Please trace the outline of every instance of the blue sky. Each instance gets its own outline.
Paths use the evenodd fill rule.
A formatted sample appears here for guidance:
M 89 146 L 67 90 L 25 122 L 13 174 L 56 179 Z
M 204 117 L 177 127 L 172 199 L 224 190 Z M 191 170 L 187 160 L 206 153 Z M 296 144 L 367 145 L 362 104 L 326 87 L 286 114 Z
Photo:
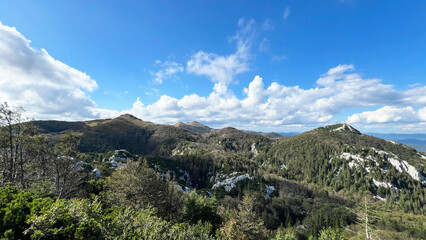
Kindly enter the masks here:
M 347 122 L 365 132 L 426 132 L 426 1 L 367 1 L 345 0 L 309 1 L 59 1 L 0 1 L 0 100 L 25 107 L 28 115 L 40 119 L 54 119 L 75 120 L 112 117 L 128 112 L 146 120 L 161 123 L 197 120 L 213 127 L 232 126 L 245 129 L 268 131 L 301 131 L 328 124 Z

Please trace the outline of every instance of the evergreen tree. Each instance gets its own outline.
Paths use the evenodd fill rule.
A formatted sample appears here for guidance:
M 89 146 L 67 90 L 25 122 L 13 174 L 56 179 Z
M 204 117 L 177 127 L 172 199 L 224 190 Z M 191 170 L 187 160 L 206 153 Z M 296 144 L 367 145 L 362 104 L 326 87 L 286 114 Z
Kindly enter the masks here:
M 238 206 L 238 211 L 234 217 L 225 226 L 223 232 L 228 239 L 244 239 L 255 240 L 268 239 L 269 233 L 265 227 L 263 222 L 256 214 L 254 210 L 254 198 L 250 195 L 246 194 L 241 202 Z

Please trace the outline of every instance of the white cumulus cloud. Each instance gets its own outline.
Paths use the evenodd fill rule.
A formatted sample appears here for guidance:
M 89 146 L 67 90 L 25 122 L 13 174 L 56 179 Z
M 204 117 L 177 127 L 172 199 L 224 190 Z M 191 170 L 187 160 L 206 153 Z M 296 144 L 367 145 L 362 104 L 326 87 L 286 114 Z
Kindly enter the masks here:
M 239 28 L 236 34 L 230 39 L 236 41 L 237 45 L 237 49 L 236 52 L 227 56 L 221 56 L 214 53 L 207 53 L 203 51 L 199 51 L 191 57 L 187 64 L 187 72 L 199 75 L 204 75 L 210 78 L 215 83 L 214 88 L 215 91 L 220 94 L 225 94 L 228 90 L 228 86 L 233 80 L 236 75 L 245 72 L 249 70 L 248 62 L 250 57 L 250 48 L 254 37 L 256 33 L 255 26 L 255 21 L 252 19 L 248 21 L 240 19 L 238 23 Z
M 348 117 L 347 122 L 352 124 L 353 123 L 386 123 L 407 122 L 417 122 L 426 121 L 426 107 L 416 111 L 411 106 L 405 107 L 385 106 L 381 108 L 374 111 L 367 111 L 360 113 L 354 114 Z
M 417 98 L 422 97 L 421 86 L 405 91 L 398 91 L 391 85 L 383 84 L 380 79 L 362 77 L 359 73 L 356 73 L 353 65 L 339 65 L 330 69 L 316 81 L 318 87 L 306 89 L 295 86 L 285 86 L 275 81 L 266 87 L 263 80 L 259 75 L 255 77 L 244 90 L 246 96 L 238 99 L 229 89 L 227 94 L 220 94 L 214 88 L 211 94 L 205 97 L 194 94 L 186 95 L 180 99 L 163 96 L 154 104 L 145 107 L 138 98 L 137 106 L 123 112 L 129 112 L 143 119 L 155 122 L 166 123 L 173 123 L 177 121 L 187 121 L 198 120 L 217 127 L 229 125 L 244 128 L 278 128 L 294 126 L 311 126 L 327 124 L 345 108 L 358 108 L 378 106 L 385 106 L 377 111 L 355 114 L 346 121 L 352 123 L 365 122 L 388 123 L 403 121 L 405 122 L 426 121 L 426 110 L 424 106 L 416 112 L 412 106 L 422 106 L 412 100 Z
M 13 105 L 21 106 L 27 109 L 27 114 L 39 118 L 74 119 L 72 120 L 96 117 L 90 110 L 97 106 L 84 91 L 92 91 L 97 88 L 97 83 L 90 76 L 67 65 L 55 59 L 44 49 L 38 50 L 30 46 L 31 41 L 27 39 L 13 27 L 5 26 L 0 21 L 0 101 L 6 101 Z
M 158 123 L 171 123 L 196 120 L 206 123 L 214 127 L 231 126 L 249 129 L 267 128 L 276 129 L 323 125 L 334 122 L 333 118 L 345 109 L 377 108 L 377 110 L 354 113 L 347 118 L 346 122 L 365 126 L 369 124 L 384 125 L 388 124 L 401 129 L 426 129 L 426 86 L 421 85 L 409 86 L 409 90 L 398 90 L 392 85 L 383 83 L 381 79 L 365 77 L 356 72 L 353 65 L 342 64 L 331 68 L 317 79 L 315 87 L 305 89 L 298 86 L 287 86 L 275 81 L 266 86 L 261 76 L 255 76 L 244 90 L 245 95 L 239 99 L 228 87 L 238 74 L 249 71 L 250 49 L 257 32 L 254 20 L 240 20 L 238 24 L 239 28 L 231 40 L 236 42 L 236 52 L 223 56 L 217 54 L 200 51 L 191 56 L 185 69 L 189 73 L 206 76 L 215 84 L 210 95 L 201 96 L 196 93 L 186 95 L 179 99 L 171 96 L 163 95 L 153 104 L 145 105 L 139 97 L 129 110 L 121 111 L 98 108 L 95 102 L 90 99 L 88 92 L 94 91 L 97 87 L 96 81 L 86 74 L 71 67 L 53 58 L 44 49 L 38 50 L 30 46 L 30 41 L 14 28 L 0 24 L 0 101 L 7 101 L 12 105 L 23 106 L 29 115 L 43 119 L 60 119 L 75 120 L 99 117 L 115 117 L 124 113 L 130 113 L 142 119 Z M 171 61 L 155 61 L 162 68 L 153 75 L 159 84 L 185 70 L 181 64 Z

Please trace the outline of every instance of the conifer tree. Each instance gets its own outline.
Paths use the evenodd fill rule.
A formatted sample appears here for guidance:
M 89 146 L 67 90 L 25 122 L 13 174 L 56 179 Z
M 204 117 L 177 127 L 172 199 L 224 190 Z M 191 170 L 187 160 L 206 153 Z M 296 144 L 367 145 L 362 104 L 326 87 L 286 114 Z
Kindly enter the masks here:
M 263 222 L 256 214 L 254 210 L 254 197 L 247 194 L 245 194 L 242 201 L 238 206 L 238 211 L 236 215 L 226 224 L 222 231 L 228 239 L 240 239 L 257 240 L 268 239 L 269 233 L 265 226 Z

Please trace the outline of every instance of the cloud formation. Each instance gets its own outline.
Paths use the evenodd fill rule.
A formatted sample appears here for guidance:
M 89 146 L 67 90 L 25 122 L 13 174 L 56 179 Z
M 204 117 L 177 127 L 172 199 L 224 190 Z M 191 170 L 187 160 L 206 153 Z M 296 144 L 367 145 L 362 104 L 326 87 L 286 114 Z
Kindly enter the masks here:
M 183 66 L 179 63 L 172 61 L 167 61 L 163 62 L 159 60 L 157 60 L 154 62 L 162 68 L 156 72 L 152 72 L 151 74 L 155 77 L 155 82 L 159 84 L 162 84 L 164 80 L 176 77 L 176 73 L 177 74 L 184 71 L 184 70 Z
M 256 34 L 255 23 L 253 19 L 248 20 L 240 19 L 238 23 L 239 28 L 236 34 L 230 39 L 236 41 L 237 48 L 236 52 L 227 56 L 221 56 L 214 53 L 207 53 L 203 51 L 199 51 L 191 57 L 187 64 L 187 72 L 199 75 L 203 75 L 209 77 L 214 83 L 214 91 L 219 94 L 226 94 L 228 90 L 228 86 L 233 80 L 236 75 L 245 72 L 249 70 L 248 62 L 250 58 L 250 49 L 253 39 Z
M 67 65 L 53 58 L 45 49 L 37 50 L 30 46 L 31 41 L 27 39 L 13 27 L 4 26 L 0 21 L 0 101 L 6 101 L 14 105 L 22 106 L 26 109 L 28 115 L 40 118 L 73 119 L 78 119 L 94 117 L 90 109 L 97 106 L 90 98 L 85 91 L 91 92 L 97 88 L 97 83 L 90 76 Z
M 262 127 L 279 128 L 290 126 L 321 125 L 331 123 L 333 118 L 345 108 L 362 108 L 386 105 L 378 111 L 355 114 L 348 118 L 347 122 L 353 123 L 374 122 L 374 123 L 426 121 L 426 108 L 422 108 L 416 112 L 412 106 L 420 106 L 418 101 L 413 100 L 423 98 L 422 86 L 399 92 L 391 85 L 383 84 L 380 79 L 370 78 L 363 78 L 360 74 L 356 73 L 353 65 L 339 65 L 330 69 L 316 81 L 317 87 L 307 89 L 303 89 L 298 86 L 286 86 L 274 81 L 269 86 L 265 86 L 263 80 L 260 76 L 256 76 L 244 90 L 246 97 L 239 99 L 229 91 L 225 96 L 214 90 L 207 98 L 196 94 L 186 95 L 180 99 L 167 96 L 162 96 L 156 103 L 146 106 L 138 99 L 131 109 L 127 111 L 143 119 L 164 123 L 173 123 L 179 121 L 187 121 L 198 120 L 214 126 L 222 126 L 229 125 L 244 128 L 257 128 Z
M 305 89 L 298 86 L 287 86 L 274 81 L 267 87 L 260 76 L 255 76 L 244 90 L 245 96 L 239 99 L 228 87 L 234 80 L 235 76 L 249 70 L 250 50 L 258 32 L 253 20 L 239 20 L 238 30 L 231 40 L 236 42 L 236 51 L 226 56 L 200 51 L 191 56 L 187 63 L 186 72 L 206 76 L 215 84 L 209 96 L 201 96 L 195 93 L 186 95 L 179 99 L 164 94 L 154 103 L 146 106 L 139 97 L 130 109 L 123 111 L 98 108 L 95 102 L 91 100 L 87 93 L 97 89 L 97 83 L 89 76 L 53 58 L 44 49 L 38 50 L 30 46 L 30 41 L 14 28 L 0 24 L 0 101 L 6 101 L 13 105 L 23 106 L 29 115 L 41 119 L 57 119 L 76 120 L 100 117 L 104 118 L 115 117 L 124 113 L 130 113 L 142 119 L 159 123 L 174 123 L 178 121 L 200 121 L 215 127 L 231 126 L 248 129 L 282 129 L 289 126 L 294 127 L 315 126 L 334 123 L 333 119 L 345 109 L 357 109 L 368 108 L 377 110 L 354 113 L 345 122 L 365 127 L 369 125 L 379 126 L 404 124 L 399 127 L 412 131 L 426 131 L 426 86 L 420 85 L 411 86 L 408 90 L 398 90 L 392 85 L 382 83 L 381 79 L 364 77 L 355 71 L 354 65 L 341 64 L 329 69 L 316 80 L 316 87 Z M 161 69 L 153 74 L 159 84 L 185 70 L 181 64 L 171 61 L 157 62 Z
M 422 122 L 422 121 L 426 122 L 426 107 L 420 109 L 416 112 L 411 106 L 405 107 L 386 106 L 374 111 L 367 111 L 360 113 L 354 114 L 348 117 L 347 122 L 352 124 L 355 123 L 387 123 L 408 122 Z

